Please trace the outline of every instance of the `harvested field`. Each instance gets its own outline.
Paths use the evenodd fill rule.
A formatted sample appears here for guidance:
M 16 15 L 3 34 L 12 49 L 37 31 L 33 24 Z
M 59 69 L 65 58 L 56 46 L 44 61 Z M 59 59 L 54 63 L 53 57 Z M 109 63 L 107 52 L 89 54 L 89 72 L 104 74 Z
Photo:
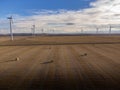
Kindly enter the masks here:
M 74 90 L 78 90 L 82 89 L 87 90 L 91 89 L 91 90 L 95 89 L 99 90 L 103 89 L 107 90 L 114 89 L 120 89 L 119 82 L 120 84 L 120 36 L 98 36 L 100 37 L 94 36 L 66 36 L 62 37 L 54 36 L 48 37 L 50 36 L 43 36 L 42 37 L 38 37 L 30 38 L 32 37 L 27 37 L 19 38 L 21 37 L 16 37 L 15 41 L 11 42 L 11 41 L 6 39 L 5 41 L 0 40 L 0 89 L 4 89 L 25 90 L 31 90 L 29 89 L 38 90 L 67 90 L 71 89 Z M 15 60 L 18 56 L 19 60 Z
M 118 35 L 110 36 L 110 35 L 108 36 L 38 36 L 34 37 L 33 35 L 33 37 L 29 36 L 30 37 L 26 36 L 28 37 L 24 36 L 22 37 L 18 36 L 14 37 L 14 41 L 11 42 L 10 37 L 8 40 L 8 37 L 4 38 L 5 39 L 0 40 L 0 46 L 23 46 L 38 45 L 64 45 L 68 44 L 66 45 L 75 44 L 117 44 L 115 43 L 120 44 L 120 36 Z M 5 41 L 2 41 L 3 40 Z

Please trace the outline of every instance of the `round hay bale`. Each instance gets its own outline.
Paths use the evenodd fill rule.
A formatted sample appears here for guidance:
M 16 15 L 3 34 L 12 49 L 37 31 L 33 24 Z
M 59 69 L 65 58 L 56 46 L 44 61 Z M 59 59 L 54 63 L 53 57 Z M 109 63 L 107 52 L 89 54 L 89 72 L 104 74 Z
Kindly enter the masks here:
M 19 57 L 15 57 L 17 58 L 14 60 L 19 61 L 20 60 Z

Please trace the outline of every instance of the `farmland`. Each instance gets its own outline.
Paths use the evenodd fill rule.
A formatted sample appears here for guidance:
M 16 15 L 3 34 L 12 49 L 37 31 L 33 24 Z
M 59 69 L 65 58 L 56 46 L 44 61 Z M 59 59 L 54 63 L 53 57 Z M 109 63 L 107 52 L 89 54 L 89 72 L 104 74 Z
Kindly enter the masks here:
M 120 82 L 120 36 L 48 36 L 26 37 L 21 37 L 15 36 L 14 41 L 10 41 L 9 37 L 0 37 L 0 88 L 3 89 L 29 90 L 31 89 L 50 90 L 54 90 L 58 89 L 63 90 L 63 89 L 67 90 L 72 89 L 72 90 L 87 89 L 85 90 L 94 89 L 116 89 L 120 88 L 119 84 Z M 15 60 L 18 56 L 19 60 Z

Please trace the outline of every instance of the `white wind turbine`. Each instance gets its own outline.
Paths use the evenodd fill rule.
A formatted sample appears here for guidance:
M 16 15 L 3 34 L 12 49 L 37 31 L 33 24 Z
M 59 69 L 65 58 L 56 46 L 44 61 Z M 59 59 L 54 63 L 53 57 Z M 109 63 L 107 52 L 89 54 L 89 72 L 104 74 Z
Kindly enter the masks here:
M 6 18 L 9 19 L 10 25 L 10 30 L 11 40 L 13 41 L 14 40 L 13 36 L 12 27 L 13 20 L 12 16 Z
M 32 35 L 35 36 L 35 25 L 32 25 L 31 31 L 32 29 Z
M 112 30 L 112 26 L 110 24 L 109 26 L 109 34 L 111 34 Z

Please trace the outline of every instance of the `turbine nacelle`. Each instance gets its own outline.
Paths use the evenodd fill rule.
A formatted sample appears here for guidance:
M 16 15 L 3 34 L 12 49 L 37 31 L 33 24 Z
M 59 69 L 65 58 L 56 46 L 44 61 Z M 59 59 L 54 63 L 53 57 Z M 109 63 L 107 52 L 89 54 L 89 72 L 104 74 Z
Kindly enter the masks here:
M 12 16 L 6 18 L 9 19 L 11 20 L 12 18 Z

